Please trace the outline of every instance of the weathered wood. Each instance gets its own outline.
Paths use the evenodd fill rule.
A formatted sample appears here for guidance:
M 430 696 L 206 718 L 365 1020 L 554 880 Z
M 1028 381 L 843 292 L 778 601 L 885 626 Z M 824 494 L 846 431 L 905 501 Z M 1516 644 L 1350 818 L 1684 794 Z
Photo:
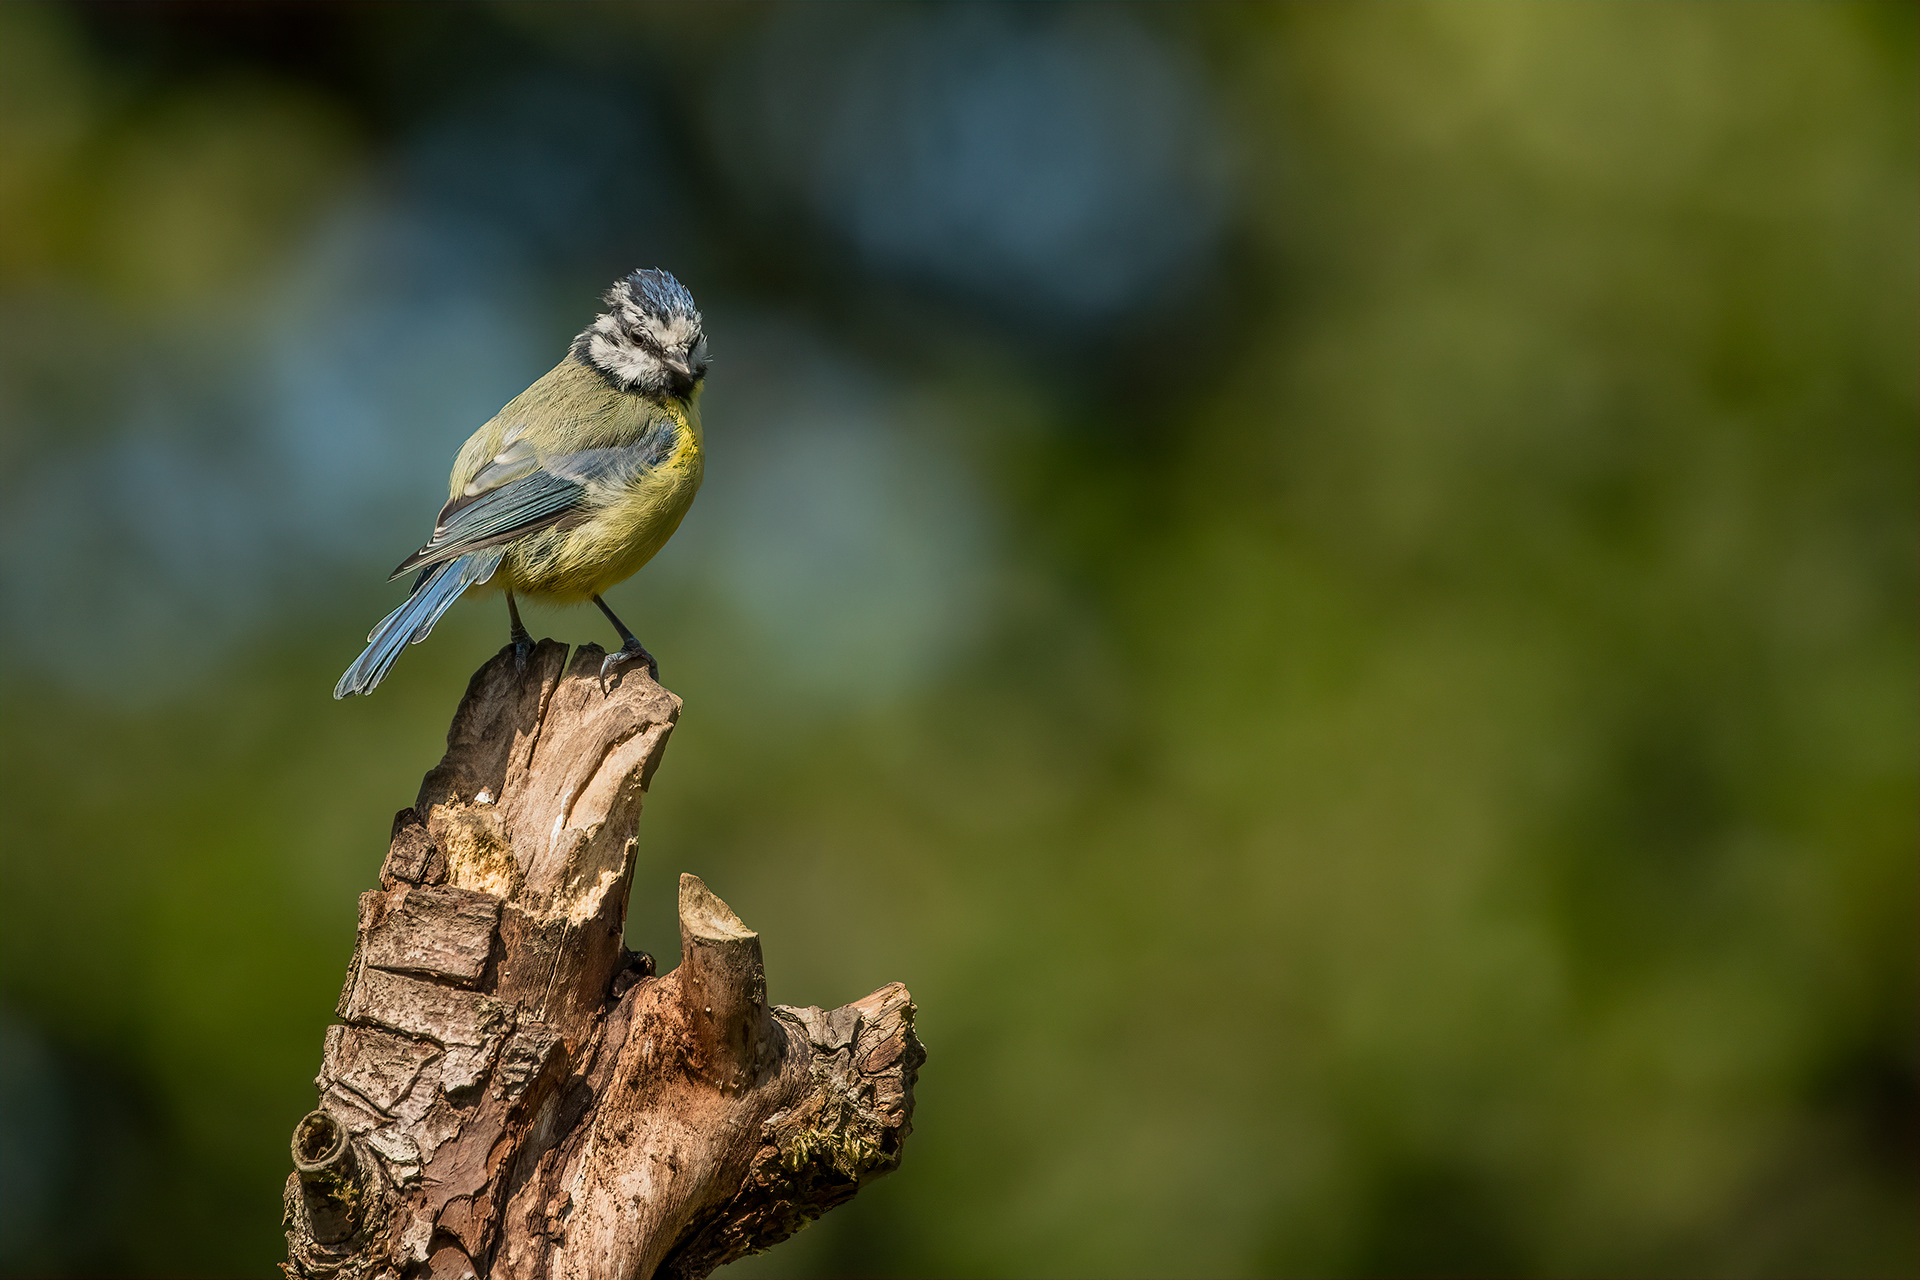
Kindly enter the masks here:
M 541 642 L 522 671 L 507 648 L 475 675 L 450 728 L 446 757 L 424 778 L 416 805 L 397 814 L 379 889 L 362 895 L 356 946 L 316 1080 L 320 1105 L 297 1126 L 285 1199 L 290 1277 L 559 1277 L 610 1280 L 703 1276 L 725 1262 L 776 1243 L 897 1164 L 910 1124 L 913 1085 L 924 1054 L 913 1032 L 913 1001 L 897 982 L 839 1010 L 769 1008 L 759 938 L 695 876 L 683 874 L 678 894 L 683 964 L 663 977 L 622 942 L 641 806 L 681 703 L 632 666 L 605 695 L 596 681 L 602 651 Z

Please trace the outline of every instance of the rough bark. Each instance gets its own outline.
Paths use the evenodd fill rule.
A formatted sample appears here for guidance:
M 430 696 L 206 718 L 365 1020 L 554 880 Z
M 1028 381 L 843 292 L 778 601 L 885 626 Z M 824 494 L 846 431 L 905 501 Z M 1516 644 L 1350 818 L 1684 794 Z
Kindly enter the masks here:
M 609 694 L 596 681 L 603 652 L 542 641 L 521 672 L 508 648 L 476 673 L 452 723 L 445 758 L 425 777 L 415 806 L 397 814 L 379 889 L 361 895 L 356 947 L 317 1078 L 320 1105 L 296 1127 L 284 1205 L 291 1277 L 576 1277 L 594 1280 L 694 1277 L 779 1241 L 899 1163 L 921 1051 L 910 994 L 896 982 L 840 1009 L 768 1007 L 759 938 L 694 875 L 680 877 L 681 967 L 655 978 L 651 958 L 624 949 L 623 932 L 641 803 L 680 710 L 680 700 L 629 666 Z

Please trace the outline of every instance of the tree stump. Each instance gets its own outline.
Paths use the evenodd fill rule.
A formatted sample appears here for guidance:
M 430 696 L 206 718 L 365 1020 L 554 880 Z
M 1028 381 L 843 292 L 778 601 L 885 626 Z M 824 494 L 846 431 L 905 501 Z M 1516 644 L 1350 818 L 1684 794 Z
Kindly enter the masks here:
M 604 695 L 597 680 L 603 651 L 541 641 L 521 671 L 508 647 L 475 674 L 450 728 L 446 757 L 424 778 L 416 805 L 397 814 L 379 889 L 361 895 L 357 943 L 318 1074 L 319 1105 L 296 1126 L 285 1204 L 290 1278 L 563 1277 L 598 1280 L 694 1277 L 779 1241 L 899 1163 L 922 1052 L 909 993 L 897 982 L 833 1011 L 768 1006 L 759 938 L 694 875 L 680 877 L 681 967 L 656 978 L 650 956 L 625 950 L 624 926 L 641 804 L 682 704 L 633 666 Z

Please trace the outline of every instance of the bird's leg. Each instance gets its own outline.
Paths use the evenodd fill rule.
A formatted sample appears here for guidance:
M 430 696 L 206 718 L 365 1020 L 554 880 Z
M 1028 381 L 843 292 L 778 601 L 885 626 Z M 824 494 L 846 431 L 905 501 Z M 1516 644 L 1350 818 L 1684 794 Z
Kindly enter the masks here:
M 514 650 L 517 675 L 524 676 L 533 647 L 533 642 L 530 635 L 522 623 L 513 593 L 509 589 L 505 593 L 510 619 L 510 641 Z
M 600 676 L 600 683 L 604 694 L 608 691 L 607 676 L 618 665 L 636 658 L 643 660 L 652 679 L 658 683 L 658 663 L 637 638 L 613 612 L 597 593 L 592 599 L 623 639 L 622 649 L 607 655 L 603 661 Z

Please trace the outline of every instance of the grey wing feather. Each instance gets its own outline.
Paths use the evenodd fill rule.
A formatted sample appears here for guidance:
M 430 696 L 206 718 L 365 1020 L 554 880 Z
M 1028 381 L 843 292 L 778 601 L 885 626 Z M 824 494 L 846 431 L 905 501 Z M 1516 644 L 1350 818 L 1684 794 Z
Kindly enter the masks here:
M 549 459 L 542 468 L 547 472 L 589 486 L 622 487 L 670 458 L 678 441 L 678 426 L 672 419 L 662 418 L 654 421 L 640 438 L 630 445 L 583 450 Z
M 487 464 L 479 470 L 464 488 L 463 496 L 471 498 L 528 475 L 539 467 L 537 452 L 532 443 L 510 431 L 506 446 Z
M 586 488 L 573 481 L 540 471 L 470 499 L 457 499 L 442 510 L 433 535 L 423 547 L 398 565 L 390 577 L 399 577 L 419 567 L 452 559 L 470 551 L 489 547 L 559 523 L 579 511 Z
M 550 527 L 565 527 L 584 518 L 594 490 L 624 487 L 672 455 L 678 427 L 669 419 L 660 419 L 635 444 L 556 455 L 535 468 L 531 449 L 522 441 L 513 442 L 475 476 L 475 481 L 442 509 L 429 542 L 394 569 L 393 577 Z M 490 472 L 504 481 L 478 491 L 474 487 Z

